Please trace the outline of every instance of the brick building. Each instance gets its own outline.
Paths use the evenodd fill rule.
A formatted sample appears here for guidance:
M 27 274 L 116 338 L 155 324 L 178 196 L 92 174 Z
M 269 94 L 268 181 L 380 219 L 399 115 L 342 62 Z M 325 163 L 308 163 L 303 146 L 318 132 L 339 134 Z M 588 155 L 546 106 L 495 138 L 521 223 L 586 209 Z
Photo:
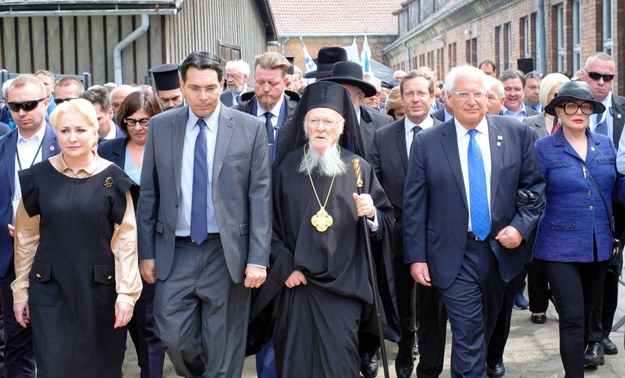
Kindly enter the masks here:
M 314 59 L 320 48 L 327 46 L 350 46 L 356 38 L 359 51 L 361 51 L 364 37 L 366 34 L 373 59 L 386 64 L 383 50 L 397 38 L 397 20 L 392 11 L 399 9 L 403 0 L 380 0 L 364 2 L 360 0 L 344 0 L 340 1 L 330 0 L 302 1 L 268 0 L 274 20 L 278 37 L 277 44 L 273 46 L 274 50 L 288 56 L 294 56 L 294 64 L 305 72 L 304 56 L 299 37 L 303 37 L 307 50 Z
M 389 66 L 395 69 L 411 69 L 426 65 L 436 70 L 440 80 L 452 66 L 467 63 L 475 65 L 484 59 L 490 59 L 497 63 L 498 72 L 508 68 L 518 68 L 518 59 L 530 59 L 535 69 L 540 55 L 537 49 L 537 38 L 538 0 L 491 0 L 487 1 L 473 0 L 409 0 L 402 3 L 400 8 L 394 12 L 399 26 L 399 37 L 384 50 Z M 614 56 L 617 62 L 623 62 L 625 51 L 623 44 L 625 1 L 609 0 L 543 0 L 545 27 L 545 60 L 547 72 L 563 72 L 571 74 L 582 68 L 588 55 L 596 51 L 604 51 Z M 617 75 L 614 87 L 618 93 L 625 93 L 625 66 L 625 65 L 617 63 Z

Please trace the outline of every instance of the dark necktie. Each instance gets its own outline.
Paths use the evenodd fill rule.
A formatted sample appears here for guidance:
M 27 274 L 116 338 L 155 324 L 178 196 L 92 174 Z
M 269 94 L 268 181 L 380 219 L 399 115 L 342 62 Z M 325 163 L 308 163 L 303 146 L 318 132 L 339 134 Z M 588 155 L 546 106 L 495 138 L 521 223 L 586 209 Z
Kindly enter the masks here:
M 604 134 L 602 135 L 607 135 L 608 133 L 607 116 L 603 117 L 604 114 L 605 113 L 598 113 L 597 116 L 597 125 L 595 129 L 595 133 Z M 604 121 L 602 121 L 602 117 Z
M 265 124 L 267 133 L 268 143 L 273 146 L 274 140 L 274 134 L 273 125 L 271 121 L 272 117 L 272 113 L 270 112 L 265 112 L 264 115 L 266 119 L 266 123 Z
M 477 130 L 469 130 L 470 139 L 468 149 L 468 164 L 471 220 L 473 233 L 481 240 L 486 240 L 491 229 L 490 219 L 487 195 L 486 180 L 482 155 L 478 144 L 475 138 Z
M 207 151 L 207 139 L 205 130 L 206 125 L 203 119 L 199 119 L 196 124 L 199 128 L 199 133 L 196 138 L 194 150 L 194 159 L 192 192 L 190 236 L 194 242 L 198 245 L 202 244 L 207 237 L 208 228 L 207 227 L 207 210 L 208 174 Z
M 417 134 L 423 129 L 421 127 L 417 125 L 412 127 L 413 137 L 413 144 L 416 139 Z

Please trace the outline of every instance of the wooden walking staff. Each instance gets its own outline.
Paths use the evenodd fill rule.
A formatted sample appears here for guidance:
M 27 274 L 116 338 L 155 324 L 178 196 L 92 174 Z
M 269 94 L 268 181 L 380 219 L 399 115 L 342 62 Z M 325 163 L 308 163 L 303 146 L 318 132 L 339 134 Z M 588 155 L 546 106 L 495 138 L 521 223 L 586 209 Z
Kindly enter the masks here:
M 374 310 L 376 315 L 378 328 L 380 345 L 384 371 L 384 378 L 390 378 L 389 372 L 387 356 L 385 345 L 384 333 L 378 301 L 379 295 L 371 246 L 370 241 L 368 236 L 369 232 L 366 217 L 362 216 L 359 220 L 365 236 L 365 244 L 368 267 L 368 271 L 373 290 L 373 298 Z M 360 159 L 355 157 L 352 161 L 356 182 L 357 192 L 358 196 L 362 194 L 363 183 L 360 166 Z

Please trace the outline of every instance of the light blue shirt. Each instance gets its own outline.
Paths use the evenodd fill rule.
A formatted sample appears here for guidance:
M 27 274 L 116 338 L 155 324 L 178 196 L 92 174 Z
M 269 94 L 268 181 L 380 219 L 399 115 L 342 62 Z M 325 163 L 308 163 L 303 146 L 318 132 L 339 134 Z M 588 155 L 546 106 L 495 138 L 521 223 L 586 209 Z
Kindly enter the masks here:
M 595 133 L 596 126 L 604 120 L 608 121 L 607 122 L 607 134 L 612 140 L 613 136 L 613 117 L 611 117 L 612 113 L 612 100 L 612 93 L 611 90 L 608 94 L 601 102 L 605 107 L 607 109 L 601 114 L 594 114 L 590 116 L 590 130 Z M 618 146 L 619 142 L 617 141 L 612 141 Z M 598 116 L 600 117 L 598 120 Z
M 524 103 L 523 104 L 521 110 L 518 111 L 520 112 L 514 112 L 505 107 L 504 108 L 502 114 L 502 115 L 515 118 L 520 121 L 527 117 L 526 107 Z
M 133 161 L 132 160 L 127 148 L 126 147 L 126 151 L 124 163 L 124 170 L 129 177 L 136 183 L 140 186 L 141 169 L 142 171 L 141 167 L 136 167 Z
M 196 124 L 199 118 L 189 109 L 189 116 L 186 125 L 183 147 L 181 171 L 181 189 L 175 235 L 178 236 L 190 236 L 190 231 L 192 191 L 193 183 L 194 151 L 196 139 L 199 133 L 199 128 Z M 208 189 L 206 194 L 207 196 L 207 217 L 208 233 L 218 233 L 219 230 L 215 216 L 212 195 L 212 177 L 214 158 L 218 129 L 218 121 L 221 108 L 221 104 L 219 102 L 214 112 L 209 116 L 203 119 L 207 126 L 206 134 L 207 140 Z

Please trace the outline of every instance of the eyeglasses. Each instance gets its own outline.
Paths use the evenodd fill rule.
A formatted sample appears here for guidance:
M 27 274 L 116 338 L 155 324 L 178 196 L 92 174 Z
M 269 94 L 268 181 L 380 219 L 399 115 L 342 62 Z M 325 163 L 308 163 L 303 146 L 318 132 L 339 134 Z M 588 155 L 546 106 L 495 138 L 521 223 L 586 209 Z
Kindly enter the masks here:
M 243 75 L 239 74 L 226 74 L 225 76 L 227 80 L 233 79 L 234 80 L 240 79 L 239 78 Z
M 603 79 L 603 80 L 607 82 L 612 81 L 615 75 L 613 74 L 603 74 L 596 72 L 592 72 L 586 71 L 588 75 L 591 79 L 595 81 L 599 81 L 602 77 Z
M 474 99 L 478 100 L 483 99 L 486 95 L 487 94 L 483 91 L 476 91 L 472 92 L 466 91 L 453 91 L 452 93 L 460 99 L 460 100 L 465 101 L 469 100 L 471 96 L 472 95 Z
M 542 79 L 543 77 L 543 76 L 540 72 L 536 71 L 532 71 L 528 73 L 527 73 L 525 77 L 527 79 Z
M 425 99 L 430 98 L 431 94 L 428 92 L 406 92 L 408 93 L 404 93 L 402 97 L 406 99 L 411 99 L 415 97 L 416 96 L 420 99 Z
M 584 115 L 591 115 L 594 110 L 594 104 L 590 102 L 584 102 L 580 104 L 573 102 L 569 102 L 559 106 L 561 108 L 564 110 L 565 114 L 569 115 L 573 115 L 577 113 L 580 108 Z
M 11 111 L 15 112 L 19 112 L 22 109 L 27 112 L 34 110 L 42 100 L 43 101 L 48 98 L 46 97 L 35 100 L 19 102 L 7 102 L 7 104 Z
M 130 127 L 134 127 L 138 124 L 142 126 L 147 126 L 149 123 L 149 118 L 136 119 L 130 118 L 126 118 L 125 120 L 126 124 Z
M 62 99 L 58 98 L 55 98 L 54 101 L 56 105 L 66 102 L 77 98 L 75 97 L 71 97 L 69 98 Z

